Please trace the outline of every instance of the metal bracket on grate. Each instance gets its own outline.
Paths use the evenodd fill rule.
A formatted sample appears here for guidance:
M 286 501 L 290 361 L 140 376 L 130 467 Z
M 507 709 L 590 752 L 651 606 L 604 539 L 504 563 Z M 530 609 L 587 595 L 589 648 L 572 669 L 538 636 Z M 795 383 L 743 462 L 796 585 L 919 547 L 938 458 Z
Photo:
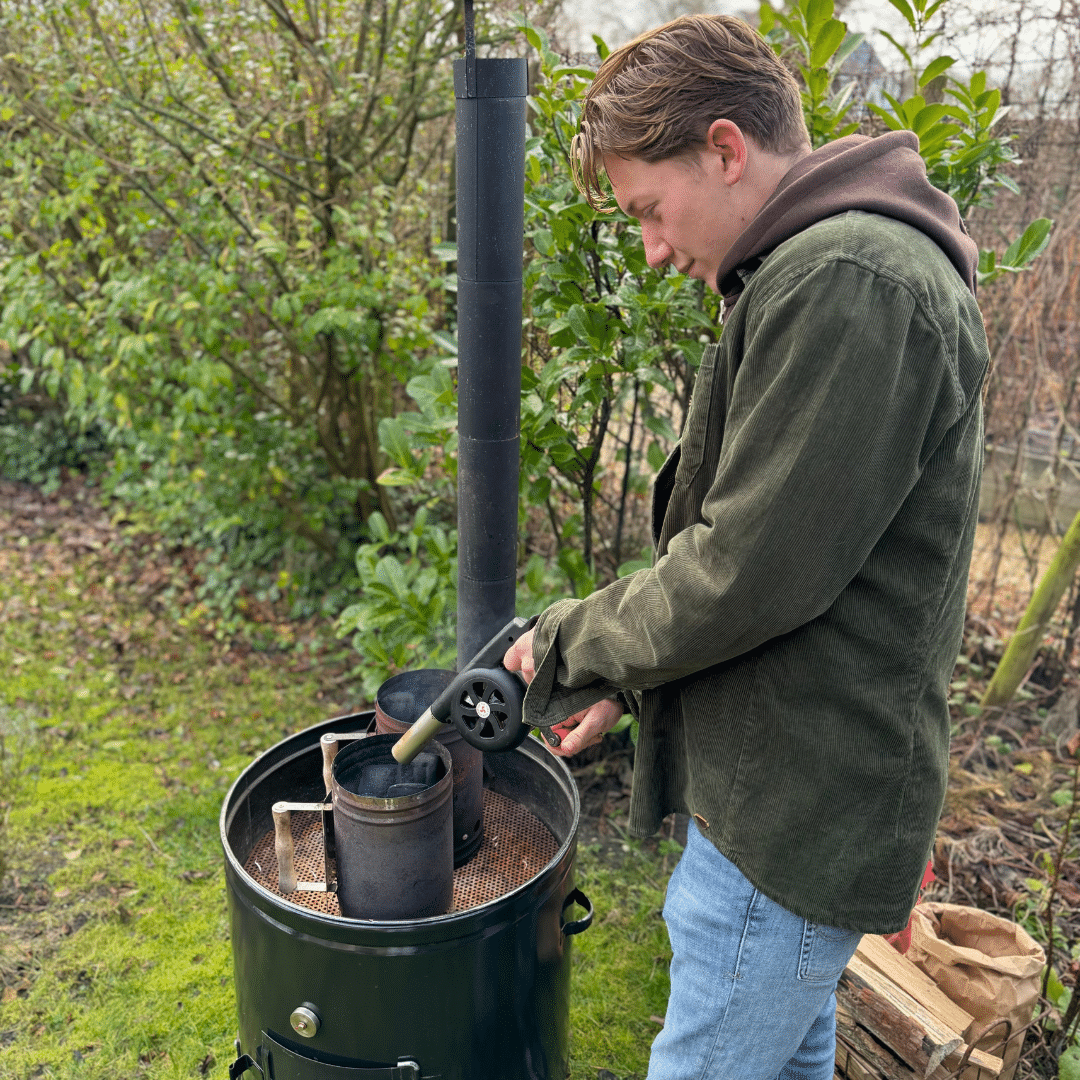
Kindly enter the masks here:
M 275 835 L 274 845 L 278 868 L 278 888 L 282 894 L 297 892 L 337 892 L 337 883 L 332 874 L 331 869 L 335 854 L 332 805 L 332 798 L 328 793 L 322 802 L 301 802 L 279 801 L 272 806 Z M 295 846 L 292 834 L 291 815 L 293 811 L 321 813 L 323 844 L 323 882 L 298 882 L 295 866 Z
M 332 766 L 342 742 L 366 738 L 369 731 L 344 733 L 326 733 L 321 737 L 324 789 L 326 794 L 321 802 L 298 802 L 280 801 L 274 804 L 272 809 L 275 831 L 275 851 L 278 867 L 278 889 L 283 894 L 298 892 L 337 892 L 337 883 L 332 873 L 336 858 L 336 849 L 332 808 L 331 780 Z M 318 812 L 321 816 L 323 848 L 323 882 L 298 882 L 295 866 L 295 846 L 292 835 L 291 816 L 292 811 Z
M 339 742 L 361 739 L 368 737 L 369 731 L 362 732 L 342 733 L 326 733 L 321 736 L 320 744 L 322 749 L 324 790 L 329 794 L 331 790 L 331 776 L 333 762 L 340 748 Z

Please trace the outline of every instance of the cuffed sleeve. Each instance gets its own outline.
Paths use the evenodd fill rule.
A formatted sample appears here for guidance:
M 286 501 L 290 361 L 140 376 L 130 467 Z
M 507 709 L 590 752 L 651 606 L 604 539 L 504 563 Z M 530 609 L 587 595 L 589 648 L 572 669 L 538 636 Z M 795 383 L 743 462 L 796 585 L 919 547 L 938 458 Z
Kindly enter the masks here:
M 565 682 L 570 676 L 564 664 L 560 665 L 560 652 L 557 642 L 561 618 L 584 601 L 563 599 L 546 610 L 539 618 L 534 632 L 533 652 L 536 665 L 534 677 L 527 690 L 524 705 L 526 721 L 531 726 L 548 727 L 560 722 L 605 698 L 619 696 L 619 688 L 600 677 L 585 685 L 569 689 L 565 688 Z

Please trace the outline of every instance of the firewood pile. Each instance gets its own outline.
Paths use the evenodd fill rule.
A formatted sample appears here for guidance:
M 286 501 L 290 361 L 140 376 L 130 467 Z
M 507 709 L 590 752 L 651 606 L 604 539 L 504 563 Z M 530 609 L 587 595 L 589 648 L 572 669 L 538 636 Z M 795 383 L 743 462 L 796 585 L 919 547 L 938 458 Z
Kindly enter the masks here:
M 837 1052 L 835 1077 L 841 1080 L 945 1080 L 958 1075 L 965 1080 L 995 1080 L 1003 1073 L 1003 1059 L 972 1045 L 986 1034 L 986 1025 L 978 1025 L 970 1014 L 950 1000 L 922 970 L 877 935 L 865 935 L 841 978 L 837 991 Z M 1000 1039 L 1003 1043 L 1009 1032 L 1002 1030 Z

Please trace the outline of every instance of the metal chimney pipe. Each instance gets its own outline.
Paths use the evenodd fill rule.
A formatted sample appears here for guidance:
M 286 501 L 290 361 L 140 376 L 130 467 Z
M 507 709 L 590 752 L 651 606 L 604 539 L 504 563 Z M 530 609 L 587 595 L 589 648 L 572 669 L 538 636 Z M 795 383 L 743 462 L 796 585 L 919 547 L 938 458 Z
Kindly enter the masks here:
M 465 0 L 466 56 L 454 62 L 456 117 L 458 333 L 458 580 L 457 651 L 459 665 L 467 663 L 515 614 L 519 456 L 524 168 L 527 80 L 526 59 L 476 59 L 471 0 Z

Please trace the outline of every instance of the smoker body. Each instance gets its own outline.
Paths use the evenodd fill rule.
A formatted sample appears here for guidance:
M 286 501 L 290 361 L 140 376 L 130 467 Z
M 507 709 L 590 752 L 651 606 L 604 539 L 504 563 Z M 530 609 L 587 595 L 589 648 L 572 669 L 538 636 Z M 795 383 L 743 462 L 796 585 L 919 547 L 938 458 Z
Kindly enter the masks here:
M 329 720 L 288 738 L 262 755 L 236 780 L 224 804 L 220 820 L 230 912 L 241 1048 L 269 1080 L 554 1080 L 564 1079 L 568 1060 L 570 951 L 571 935 L 588 926 L 589 918 L 569 922 L 572 903 L 587 902 L 572 884 L 580 806 L 576 787 L 564 764 L 531 738 L 516 751 L 488 756 L 487 784 L 527 807 L 550 830 L 559 846 L 555 857 L 524 884 L 487 903 L 462 911 L 429 918 L 381 922 L 333 917 L 305 909 L 260 887 L 243 868 L 255 838 L 272 827 L 271 807 L 278 798 L 313 800 L 322 798 L 319 739 L 324 732 L 364 726 L 372 714 Z M 290 1024 L 290 1015 L 301 1006 L 317 1017 L 313 1038 L 300 1037 Z

